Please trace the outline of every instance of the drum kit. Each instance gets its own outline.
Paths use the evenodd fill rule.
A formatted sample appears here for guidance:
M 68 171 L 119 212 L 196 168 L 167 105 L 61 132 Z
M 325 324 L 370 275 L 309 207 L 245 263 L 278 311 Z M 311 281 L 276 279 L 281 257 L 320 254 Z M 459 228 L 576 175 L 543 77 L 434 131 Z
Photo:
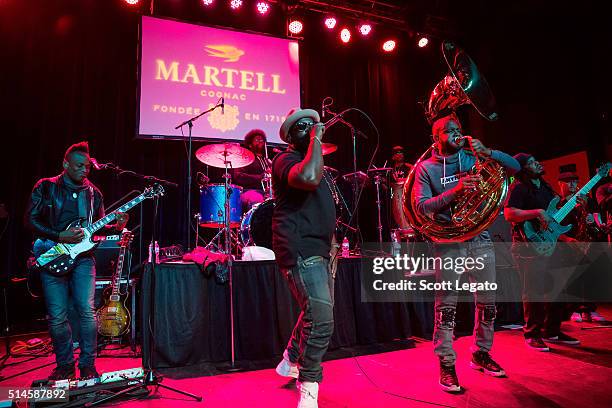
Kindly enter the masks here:
M 264 201 L 255 205 L 242 215 L 241 195 L 243 188 L 230 182 L 229 169 L 236 169 L 248 166 L 255 160 L 255 154 L 238 143 L 226 142 L 203 146 L 196 151 L 195 156 L 202 163 L 213 167 L 225 169 L 225 183 L 208 183 L 208 179 L 200 185 L 200 211 L 197 217 L 199 226 L 203 228 L 218 229 L 217 235 L 206 245 L 207 249 L 215 249 L 219 252 L 240 254 L 243 247 L 256 246 L 272 249 L 272 219 L 275 203 L 271 188 L 271 174 L 268 169 L 263 177 Z M 358 171 L 363 183 L 371 179 L 376 188 L 376 201 L 378 213 L 378 239 L 382 249 L 383 238 L 381 185 L 386 184 L 387 175 L 394 169 L 388 167 L 368 169 L 367 174 Z M 391 198 L 392 216 L 400 228 L 392 231 L 392 235 L 409 228 L 401 212 L 402 193 L 400 184 L 391 182 Z M 336 181 L 341 174 L 334 168 L 326 166 L 324 170 L 336 194 L 340 194 Z M 339 149 L 337 145 L 330 143 L 322 143 L 323 156 L 333 153 Z M 351 182 L 353 174 L 346 174 L 342 178 Z M 225 247 L 220 243 L 221 237 L 225 237 L 226 243 Z M 347 225 L 340 221 L 336 224 L 341 227 Z M 199 238 L 196 234 L 196 245 Z M 354 227 L 349 229 L 355 231 Z

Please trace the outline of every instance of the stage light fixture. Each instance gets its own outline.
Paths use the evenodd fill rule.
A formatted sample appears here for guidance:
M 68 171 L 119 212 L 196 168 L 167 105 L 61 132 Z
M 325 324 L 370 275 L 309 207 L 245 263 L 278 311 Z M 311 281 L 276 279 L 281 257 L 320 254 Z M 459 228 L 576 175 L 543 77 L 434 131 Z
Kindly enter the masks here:
M 301 33 L 304 27 L 302 22 L 300 20 L 296 19 L 291 19 L 288 25 L 289 32 L 292 34 L 297 34 Z
M 390 52 L 394 50 L 396 46 L 396 42 L 393 40 L 388 40 L 384 42 L 382 47 L 385 52 Z
M 329 29 L 331 30 L 332 29 L 336 26 L 337 22 L 336 18 L 332 17 L 327 17 L 324 21 L 325 26 Z
M 256 7 L 259 14 L 264 15 L 269 11 L 270 7 L 269 3 L 268 3 L 264 1 L 261 1 L 257 3 Z
M 418 45 L 421 49 L 422 48 L 428 45 L 429 41 L 429 39 L 427 37 L 423 36 L 419 38 Z
M 242 6 L 243 2 L 242 0 L 231 0 L 230 5 L 231 8 L 235 10 L 239 9 Z
M 125 0 L 126 3 L 130 5 L 134 5 L 138 4 L 139 0 Z
M 349 29 L 348 28 L 344 28 L 341 30 L 340 37 L 342 42 L 347 43 L 350 41 L 351 37 L 351 33 Z
M 359 30 L 362 35 L 365 36 L 369 35 L 372 29 L 372 26 L 369 24 L 362 24 L 359 26 Z
M 213 4 L 214 2 L 214 0 L 202 0 L 202 4 L 205 6 L 209 6 Z

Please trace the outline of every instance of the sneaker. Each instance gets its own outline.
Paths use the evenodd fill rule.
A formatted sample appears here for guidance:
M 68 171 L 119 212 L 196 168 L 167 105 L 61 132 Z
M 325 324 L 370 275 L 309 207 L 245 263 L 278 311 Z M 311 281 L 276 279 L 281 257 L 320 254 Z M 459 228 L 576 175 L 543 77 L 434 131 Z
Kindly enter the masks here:
M 583 321 L 581 313 L 574 312 L 571 316 L 571 321 L 577 322 L 581 322 Z
M 505 376 L 505 372 L 498 363 L 493 360 L 488 352 L 482 351 L 477 351 L 472 355 L 472 359 L 470 362 L 470 367 L 474 369 L 483 371 L 485 374 L 496 377 L 501 377 Z
M 605 317 L 596 312 L 591 312 L 590 315 L 592 321 L 602 322 L 606 322 L 607 321 Z
M 298 404 L 298 408 L 318 408 L 318 396 L 319 384 L 316 382 L 299 382 L 299 380 L 296 384 L 298 389 L 300 392 L 300 399 Z
M 79 378 L 83 380 L 95 378 L 99 378 L 100 376 L 98 372 L 96 370 L 95 366 L 86 366 L 82 367 L 79 367 L 79 372 L 80 376 Z
M 558 335 L 554 336 L 549 336 L 544 338 L 545 341 L 553 343 L 562 343 L 568 345 L 579 345 L 580 343 L 581 342 L 577 339 L 563 333 L 559 333 Z
M 545 344 L 541 338 L 526 338 L 525 341 L 526 345 L 530 348 L 537 351 L 546 352 L 550 351 L 550 348 Z
M 296 378 L 297 379 L 299 374 L 299 370 L 297 364 L 290 362 L 286 349 L 283 354 L 283 360 L 276 366 L 276 371 L 280 376 Z
M 75 378 L 75 369 L 74 364 L 67 364 L 61 365 L 56 367 L 49 376 L 48 379 L 50 381 L 57 381 L 62 380 L 71 379 Z
M 582 312 L 581 315 L 582 321 L 585 322 L 592 322 L 592 320 L 591 313 L 587 312 Z
M 447 366 L 447 365 L 440 364 L 440 378 L 439 382 L 442 389 L 447 392 L 453 393 L 460 392 L 461 388 L 459 384 L 454 365 Z

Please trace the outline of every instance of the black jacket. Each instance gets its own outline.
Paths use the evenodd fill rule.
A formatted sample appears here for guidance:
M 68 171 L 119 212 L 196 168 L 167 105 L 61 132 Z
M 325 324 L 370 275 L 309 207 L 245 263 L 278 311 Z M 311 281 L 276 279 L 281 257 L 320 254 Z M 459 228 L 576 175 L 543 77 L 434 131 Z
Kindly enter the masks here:
M 25 224 L 33 233 L 36 237 L 47 238 L 57 241 L 61 232 L 59 224 L 62 208 L 67 198 L 68 194 L 72 194 L 65 185 L 62 174 L 51 178 L 43 178 L 36 183 L 32 191 L 28 207 L 25 216 Z M 92 219 L 94 222 L 105 216 L 103 201 L 103 197 L 99 189 L 86 179 L 85 184 L 90 187 L 89 191 L 93 191 L 93 210 Z M 91 201 L 91 197 L 88 192 L 88 206 Z M 88 207 L 88 213 L 92 210 Z

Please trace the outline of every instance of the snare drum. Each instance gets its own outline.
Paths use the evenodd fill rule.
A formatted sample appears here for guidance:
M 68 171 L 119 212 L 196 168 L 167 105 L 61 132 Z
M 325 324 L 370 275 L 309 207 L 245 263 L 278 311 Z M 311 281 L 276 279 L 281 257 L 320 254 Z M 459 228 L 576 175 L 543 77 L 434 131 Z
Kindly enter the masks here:
M 225 184 L 208 184 L 200 189 L 200 223 L 201 227 L 220 228 L 224 226 L 225 206 Z M 230 227 L 235 228 L 240 227 L 241 217 L 241 197 L 242 187 L 231 184 L 229 185 L 230 193 L 229 199 L 230 209 Z
M 249 246 L 256 245 L 272 249 L 272 219 L 275 203 L 273 199 L 268 199 L 266 201 L 256 204 L 244 215 L 240 228 L 240 233 L 242 241 L 245 246 Z

